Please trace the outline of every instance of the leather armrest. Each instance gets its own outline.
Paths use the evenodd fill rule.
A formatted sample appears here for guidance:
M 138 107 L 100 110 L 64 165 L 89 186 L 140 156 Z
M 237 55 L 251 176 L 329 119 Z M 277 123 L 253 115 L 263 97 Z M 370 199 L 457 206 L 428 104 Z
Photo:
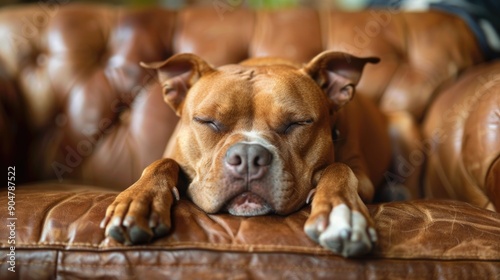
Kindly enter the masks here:
M 496 61 L 472 68 L 466 72 L 455 82 L 438 93 L 438 97 L 432 104 L 426 117 L 423 128 L 424 134 L 424 140 L 422 144 L 428 155 L 428 162 L 426 166 L 425 187 L 426 197 L 459 199 L 478 206 L 498 211 L 500 207 L 500 182 L 499 178 L 500 142 L 500 94 L 500 62 Z

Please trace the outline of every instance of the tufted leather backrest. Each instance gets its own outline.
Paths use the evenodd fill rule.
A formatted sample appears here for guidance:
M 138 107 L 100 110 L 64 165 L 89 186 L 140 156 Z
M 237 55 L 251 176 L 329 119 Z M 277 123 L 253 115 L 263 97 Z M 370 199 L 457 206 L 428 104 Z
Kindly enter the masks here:
M 0 15 L 1 37 L 9 43 L 1 45 L 1 58 L 6 71 L 21 95 L 19 99 L 27 127 L 19 132 L 18 138 L 30 138 L 29 143 L 19 144 L 15 150 L 28 150 L 23 160 L 27 161 L 26 169 L 34 178 L 55 179 L 79 179 L 104 185 L 123 187 L 137 178 L 144 167 L 162 154 L 166 142 L 175 123 L 175 119 L 164 104 L 155 83 L 149 83 L 156 78 L 150 73 L 146 73 L 139 65 L 139 61 L 151 61 L 164 59 L 172 53 L 171 46 L 175 17 L 175 13 L 166 10 L 130 11 L 118 8 L 92 6 L 68 5 L 47 12 L 39 7 L 4 9 Z
M 358 91 L 376 100 L 385 111 L 407 111 L 419 120 L 435 91 L 443 82 L 455 76 L 462 70 L 483 60 L 482 56 L 471 33 L 463 22 L 455 17 L 437 12 L 421 13 L 404 13 L 396 11 L 366 11 L 354 13 L 300 9 L 278 11 L 253 11 L 240 9 L 219 13 L 211 7 L 186 9 L 178 12 L 155 8 L 137 10 L 119 7 L 88 5 L 61 4 L 5 8 L 0 11 L 0 86 L 2 91 L 0 113 L 0 130 L 5 139 L 0 146 L 4 164 L 16 163 L 25 180 L 46 179 L 72 180 L 121 189 L 137 179 L 145 166 L 160 157 L 177 119 L 163 101 L 153 74 L 142 69 L 138 62 L 164 60 L 174 53 L 193 52 L 215 65 L 234 63 L 253 56 L 278 56 L 304 63 L 323 50 L 345 51 L 360 56 L 378 56 L 383 60 L 380 64 L 367 66 Z

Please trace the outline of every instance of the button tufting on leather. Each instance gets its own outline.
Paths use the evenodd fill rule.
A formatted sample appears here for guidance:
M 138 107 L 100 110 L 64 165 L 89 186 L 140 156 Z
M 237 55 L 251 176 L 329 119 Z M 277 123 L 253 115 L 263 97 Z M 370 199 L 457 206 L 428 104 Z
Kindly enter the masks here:
M 55 118 L 55 122 L 56 126 L 61 127 L 65 126 L 68 122 L 68 118 L 66 114 L 62 113 L 58 113 Z
M 122 111 L 119 115 L 119 119 L 122 124 L 127 124 L 129 123 L 131 118 L 131 114 L 130 110 L 126 110 Z
M 48 62 L 48 56 L 45 54 L 41 53 L 36 56 L 36 62 L 37 66 L 42 67 L 46 66 L 46 65 Z
M 146 72 L 138 63 L 164 60 L 174 53 L 192 51 L 216 65 L 238 62 L 248 57 L 263 54 L 286 56 L 302 62 L 322 50 L 348 51 L 360 56 L 377 55 L 383 60 L 378 66 L 367 67 L 357 91 L 380 102 L 382 107 L 390 112 L 401 108 L 420 118 L 437 83 L 481 60 L 480 52 L 467 27 L 455 17 L 438 13 L 427 13 L 423 22 L 419 15 L 408 13 L 392 14 L 325 12 L 306 10 L 281 12 L 263 11 L 257 13 L 243 9 L 236 9 L 220 14 L 213 9 L 188 9 L 177 12 L 160 9 L 130 10 L 105 6 L 66 5 L 59 1 L 61 5 L 45 11 L 38 5 L 26 9 L 16 8 L 0 15 L 1 22 L 5 27 L 0 34 L 6 43 L 0 45 L 0 58 L 18 88 L 26 109 L 26 116 L 31 128 L 40 129 L 39 139 L 54 139 L 54 131 L 42 129 L 53 125 L 62 141 L 33 140 L 32 152 L 42 154 L 45 150 L 64 151 L 67 140 L 76 141 L 84 137 L 83 129 L 90 127 L 100 133 L 102 142 L 95 144 L 110 143 L 106 146 L 97 148 L 102 154 L 93 153 L 88 159 L 89 165 L 101 168 L 92 170 L 96 181 L 109 183 L 115 179 L 111 172 L 104 172 L 105 159 L 119 150 L 116 155 L 131 158 L 130 154 L 142 154 L 146 159 L 136 166 L 126 160 L 112 166 L 117 174 L 133 166 L 138 175 L 148 162 L 162 154 L 162 146 L 177 120 L 170 119 L 172 113 L 161 99 L 161 89 L 156 82 L 156 74 Z M 113 150 L 117 142 L 129 140 L 130 135 L 141 135 L 141 143 L 122 149 Z M 48 166 L 55 160 L 55 156 L 43 159 Z M 443 30 L 458 30 L 443 37 Z M 54 177 L 52 173 L 43 174 L 44 179 Z M 426 42 L 433 42 L 435 47 L 429 48 Z M 76 180 L 82 176 L 73 171 Z M 373 29 L 374 24 L 379 24 L 381 29 Z M 39 165 L 35 159 L 28 164 Z M 386 21 L 378 22 L 381 15 Z

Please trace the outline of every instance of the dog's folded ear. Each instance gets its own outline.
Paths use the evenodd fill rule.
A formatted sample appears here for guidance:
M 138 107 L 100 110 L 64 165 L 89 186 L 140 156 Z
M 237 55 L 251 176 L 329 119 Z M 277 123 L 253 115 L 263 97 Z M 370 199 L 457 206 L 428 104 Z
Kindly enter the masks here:
M 326 51 L 313 58 L 302 70 L 306 74 L 310 76 L 325 92 L 331 101 L 331 108 L 336 111 L 349 102 L 353 98 L 355 87 L 361 78 L 361 74 L 366 63 L 378 63 L 381 59 L 374 57 L 361 58 L 342 52 Z
M 209 64 L 199 57 L 193 54 L 187 53 L 184 53 L 175 55 L 164 61 L 147 63 L 140 62 L 141 66 L 148 69 L 154 69 L 157 73 L 159 81 L 161 84 L 165 102 L 180 116 L 182 109 L 182 105 L 188 91 L 202 76 L 214 71 L 216 70 L 209 65 Z

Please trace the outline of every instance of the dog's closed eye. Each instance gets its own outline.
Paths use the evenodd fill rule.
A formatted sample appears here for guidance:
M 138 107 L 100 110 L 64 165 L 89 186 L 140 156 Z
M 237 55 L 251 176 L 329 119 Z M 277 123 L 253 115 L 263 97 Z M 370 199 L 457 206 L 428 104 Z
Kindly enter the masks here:
M 280 134 L 289 134 L 293 132 L 296 128 L 309 125 L 313 123 L 313 120 L 311 119 L 305 119 L 307 120 L 292 121 L 287 123 L 281 127 L 278 131 L 280 131 Z
M 206 117 L 194 117 L 193 120 L 198 123 L 208 127 L 212 130 L 217 133 L 223 132 L 224 130 L 224 126 L 219 122 L 213 119 Z

